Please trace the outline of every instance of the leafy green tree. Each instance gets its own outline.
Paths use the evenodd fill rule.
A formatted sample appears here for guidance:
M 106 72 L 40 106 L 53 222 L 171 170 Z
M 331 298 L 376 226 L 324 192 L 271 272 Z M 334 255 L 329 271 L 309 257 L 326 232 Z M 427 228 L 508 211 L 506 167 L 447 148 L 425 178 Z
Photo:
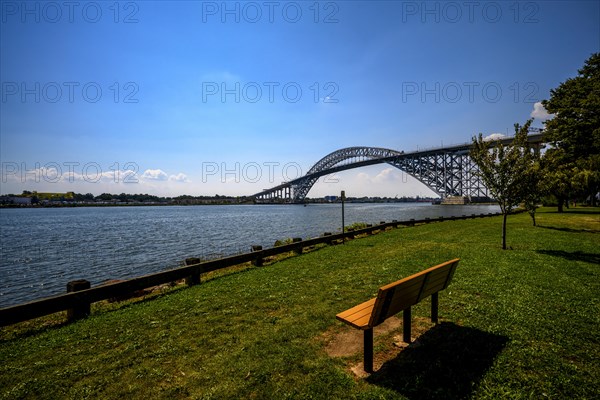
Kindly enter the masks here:
M 531 153 L 528 148 L 527 141 L 527 136 L 532 120 L 528 120 L 524 126 L 515 125 L 515 135 L 512 145 L 505 146 L 499 141 L 493 141 L 484 140 L 480 132 L 478 138 L 473 137 L 473 145 L 470 155 L 479 168 L 478 173 L 491 195 L 498 203 L 503 214 L 502 235 L 502 249 L 506 249 L 506 224 L 508 214 L 526 198 L 528 173 L 531 162 Z
M 113 195 L 108 193 L 102 193 L 102 194 L 98 196 L 95 198 L 96 200 L 105 201 L 110 201 L 113 199 Z
M 544 180 L 544 172 L 541 165 L 539 153 L 534 153 L 530 155 L 531 157 L 531 161 L 525 173 L 524 182 L 524 186 L 526 190 L 524 194 L 523 203 L 524 207 L 532 219 L 533 226 L 536 226 L 536 221 L 535 216 L 538 206 L 542 200 L 542 196 L 544 193 L 544 188 L 543 184 Z
M 594 53 L 586 62 L 575 78 L 571 78 L 560 84 L 558 88 L 551 90 L 551 98 L 542 102 L 546 110 L 556 116 L 545 123 L 544 137 L 553 145 L 544 156 L 549 158 L 544 162 L 548 181 L 549 190 L 558 198 L 560 212 L 569 197 L 580 195 L 584 197 L 590 197 L 592 204 L 596 206 L 596 198 L 600 185 L 600 53 Z

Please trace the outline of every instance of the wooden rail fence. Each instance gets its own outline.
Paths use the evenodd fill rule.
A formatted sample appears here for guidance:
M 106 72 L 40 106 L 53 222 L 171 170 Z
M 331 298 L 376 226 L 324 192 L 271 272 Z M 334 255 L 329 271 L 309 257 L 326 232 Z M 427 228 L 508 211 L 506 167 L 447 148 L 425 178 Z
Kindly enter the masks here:
M 252 246 L 251 252 L 203 262 L 193 262 L 182 267 L 142 276 L 123 281 L 100 285 L 95 287 L 89 287 L 89 282 L 80 280 L 69 282 L 67 286 L 67 293 L 45 298 L 0 309 L 0 326 L 5 326 L 66 310 L 68 320 L 72 321 L 86 316 L 90 311 L 90 304 L 96 302 L 113 298 L 125 297 L 137 291 L 185 279 L 188 285 L 200 283 L 201 274 L 250 262 L 254 265 L 261 266 L 265 258 L 291 252 L 301 254 L 303 249 L 320 244 L 329 244 L 342 243 L 346 240 L 362 235 L 367 235 L 390 228 L 435 222 L 460 220 L 501 215 L 500 213 L 478 214 L 464 215 L 457 217 L 440 217 L 436 219 L 427 218 L 418 220 L 383 222 L 375 226 L 370 225 L 362 229 L 351 230 L 343 233 L 333 234 L 326 232 L 321 237 L 304 240 L 295 237 L 292 243 L 265 249 L 260 246 Z

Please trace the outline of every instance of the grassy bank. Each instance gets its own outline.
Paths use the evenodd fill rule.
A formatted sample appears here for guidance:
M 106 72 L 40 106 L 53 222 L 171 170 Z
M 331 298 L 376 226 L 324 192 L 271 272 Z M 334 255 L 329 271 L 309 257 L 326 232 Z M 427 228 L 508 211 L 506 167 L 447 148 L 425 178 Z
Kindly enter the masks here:
M 508 244 L 512 250 L 500 250 L 500 217 L 432 224 L 394 230 L 288 259 L 266 267 L 250 269 L 146 301 L 99 313 L 74 324 L 15 335 L 11 328 L 5 328 L 0 339 L 0 398 L 331 398 L 465 398 L 545 398 L 592 398 L 598 395 L 600 376 L 600 316 L 600 209 L 573 209 L 562 215 L 548 211 L 538 214 L 538 227 L 533 227 L 526 213 L 509 217 Z M 356 377 L 349 369 L 361 359 L 361 352 L 341 357 L 329 357 L 324 347 L 338 334 L 353 330 L 335 320 L 335 314 L 375 295 L 379 286 L 455 257 L 462 259 L 450 288 L 440 295 L 440 316 L 443 323 L 426 331 L 418 342 L 391 357 L 376 373 L 364 379 Z M 377 337 L 375 350 L 380 354 L 393 353 L 393 332 Z M 413 318 L 428 317 L 428 300 L 413 309 Z

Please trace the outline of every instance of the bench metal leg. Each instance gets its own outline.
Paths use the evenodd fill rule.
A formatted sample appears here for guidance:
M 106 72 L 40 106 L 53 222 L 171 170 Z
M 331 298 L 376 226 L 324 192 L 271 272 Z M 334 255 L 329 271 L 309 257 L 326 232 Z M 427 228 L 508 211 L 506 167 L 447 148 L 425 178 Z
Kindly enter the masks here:
M 373 373 L 373 328 L 369 328 L 371 329 L 364 330 L 364 368 L 365 372 L 369 373 Z
M 406 343 L 411 343 L 411 309 L 410 307 L 404 310 L 403 311 L 403 341 Z
M 438 292 L 435 293 L 431 295 L 431 320 L 432 322 L 437 324 L 438 322 Z

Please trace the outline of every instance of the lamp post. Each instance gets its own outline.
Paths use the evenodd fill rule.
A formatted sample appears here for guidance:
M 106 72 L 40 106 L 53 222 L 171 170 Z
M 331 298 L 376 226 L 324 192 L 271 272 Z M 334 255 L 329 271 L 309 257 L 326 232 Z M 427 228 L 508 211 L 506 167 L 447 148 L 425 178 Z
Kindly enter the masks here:
M 345 212 L 344 208 L 345 196 L 345 191 L 342 190 L 341 193 L 342 214 L 342 232 L 344 235 L 345 231 Z M 343 238 L 343 242 L 345 242 L 345 238 Z

